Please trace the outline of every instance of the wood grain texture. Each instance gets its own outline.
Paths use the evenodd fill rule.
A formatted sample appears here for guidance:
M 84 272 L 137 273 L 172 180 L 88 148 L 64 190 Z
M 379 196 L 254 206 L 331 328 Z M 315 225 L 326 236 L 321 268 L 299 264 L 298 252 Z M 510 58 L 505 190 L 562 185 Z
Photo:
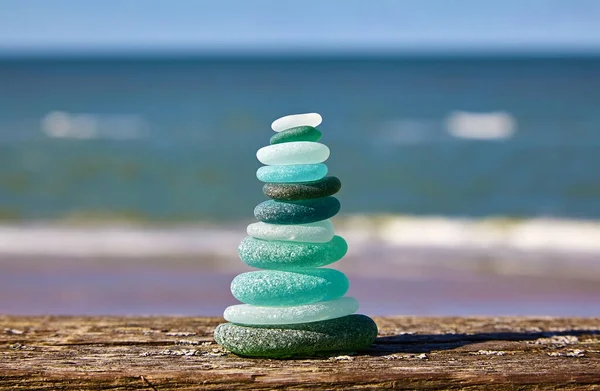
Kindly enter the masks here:
M 188 390 L 325 389 L 329 390 L 400 389 L 430 390 L 435 389 L 538 390 L 555 389 L 600 390 L 600 319 L 532 318 L 439 318 L 397 317 L 375 318 L 380 330 L 380 336 L 370 350 L 360 353 L 301 358 L 290 360 L 249 359 L 229 354 L 213 342 L 212 332 L 221 319 L 215 318 L 140 317 L 25 317 L 0 316 L 0 389 L 79 390 L 83 389 L 140 390 Z

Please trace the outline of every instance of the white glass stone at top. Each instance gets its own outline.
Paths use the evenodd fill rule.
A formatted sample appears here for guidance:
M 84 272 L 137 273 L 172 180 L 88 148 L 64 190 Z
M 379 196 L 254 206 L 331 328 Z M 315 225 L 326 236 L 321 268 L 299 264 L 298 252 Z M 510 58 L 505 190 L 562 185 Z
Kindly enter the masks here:
M 294 324 L 312 322 L 333 319 L 353 314 L 358 310 L 359 305 L 357 300 L 351 297 L 343 297 L 338 299 L 297 306 L 279 307 L 256 306 L 247 304 L 234 305 L 227 308 L 224 313 L 224 318 L 231 323 L 251 325 L 265 325 Z
M 291 128 L 299 126 L 310 126 L 315 127 L 322 123 L 322 118 L 320 114 L 316 113 L 305 113 L 303 114 L 298 114 L 285 116 L 277 119 L 271 125 L 272 129 L 276 132 L 280 132 L 285 130 Z
M 334 227 L 331 221 L 328 219 L 313 223 L 290 225 L 272 224 L 259 222 L 248 225 L 247 230 L 248 235 L 258 239 L 269 240 L 291 241 L 304 242 L 323 243 L 328 242 L 334 238 Z
M 259 149 L 256 154 L 258 160 L 265 165 L 282 165 L 305 164 L 316 164 L 321 163 L 327 160 L 330 154 L 329 148 L 325 145 L 317 142 L 301 141 L 292 142 L 270 145 Z

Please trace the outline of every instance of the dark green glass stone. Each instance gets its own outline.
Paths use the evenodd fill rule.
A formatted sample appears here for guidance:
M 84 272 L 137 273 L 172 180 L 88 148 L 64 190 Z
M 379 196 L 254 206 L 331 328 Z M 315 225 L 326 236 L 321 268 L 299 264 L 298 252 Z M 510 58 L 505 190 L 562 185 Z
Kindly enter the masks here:
M 317 129 L 313 127 L 309 126 L 297 126 L 278 133 L 272 136 L 270 140 L 270 144 L 276 144 L 289 142 L 302 141 L 313 141 L 315 142 L 321 140 L 322 133 Z
M 336 215 L 339 211 L 341 206 L 336 197 L 322 197 L 320 198 L 283 202 L 275 200 L 268 200 L 256 206 L 254 214 L 257 219 L 266 223 L 279 224 L 303 224 L 315 222 L 327 219 Z
M 341 187 L 341 182 L 336 176 L 328 176 L 319 180 L 310 182 L 286 183 L 266 183 L 263 187 L 263 192 L 267 197 L 278 200 L 291 201 L 331 196 L 337 193 Z
M 241 356 L 256 357 L 282 358 L 300 355 L 307 356 L 320 352 L 347 352 L 365 350 L 375 341 L 378 331 L 376 324 L 372 319 L 364 315 L 353 314 L 345 317 L 322 321 L 290 325 L 246 326 L 229 323 L 219 325 L 215 330 L 214 335 L 216 342 L 232 352 Z

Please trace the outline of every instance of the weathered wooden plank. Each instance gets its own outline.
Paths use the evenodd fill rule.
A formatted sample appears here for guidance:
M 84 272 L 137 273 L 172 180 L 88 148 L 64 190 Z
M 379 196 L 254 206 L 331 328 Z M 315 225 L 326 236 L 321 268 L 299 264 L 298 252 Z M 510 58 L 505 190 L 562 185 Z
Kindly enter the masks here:
M 371 349 L 356 355 L 338 355 L 279 360 L 241 358 L 224 351 L 212 340 L 212 330 L 222 320 L 215 318 L 140 317 L 22 317 L 0 316 L 0 389 L 77 389 L 146 390 L 195 389 L 219 390 L 242 389 L 421 389 L 486 389 L 490 390 L 557 389 L 600 390 L 600 319 L 526 318 L 441 318 L 391 317 L 375 319 L 380 328 L 380 336 Z

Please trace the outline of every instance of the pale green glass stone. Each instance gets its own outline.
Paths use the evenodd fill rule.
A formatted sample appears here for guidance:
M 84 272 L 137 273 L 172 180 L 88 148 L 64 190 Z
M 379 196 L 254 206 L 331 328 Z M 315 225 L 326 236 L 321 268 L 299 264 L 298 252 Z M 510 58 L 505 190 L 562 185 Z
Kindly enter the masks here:
M 256 306 L 248 304 L 243 304 L 227 307 L 224 313 L 224 318 L 231 323 L 249 325 L 265 325 L 294 324 L 319 321 L 338 318 L 352 314 L 358 310 L 359 305 L 356 299 L 349 297 L 343 297 L 338 299 L 297 306 L 281 307 Z
M 317 222 L 305 224 L 290 225 L 274 224 L 259 222 L 248 225 L 247 230 L 248 235 L 258 239 L 267 240 L 294 241 L 299 242 L 304 242 L 323 243 L 328 242 L 334 238 L 334 228 L 331 221 L 328 219 Z
M 257 170 L 256 175 L 259 180 L 263 182 L 284 183 L 306 182 L 319 180 L 327 175 L 328 167 L 322 163 L 317 164 L 308 164 L 288 165 L 266 166 L 261 167 Z
M 324 266 L 337 261 L 343 257 L 347 251 L 347 244 L 344 239 L 339 236 L 335 236 L 331 241 L 324 243 L 292 242 L 290 241 L 270 241 L 258 239 L 248 236 L 242 240 L 238 248 L 238 253 L 240 257 L 247 265 L 257 268 L 276 270 L 293 270 L 301 268 L 307 268 Z
M 321 163 L 327 160 L 330 154 L 329 148 L 322 143 L 306 141 L 298 141 L 294 142 L 284 143 L 266 146 L 257 151 L 256 156 L 261 163 L 268 165 L 282 165 L 305 164 L 314 164 Z
M 259 306 L 290 306 L 314 303 L 319 301 L 336 299 L 343 296 L 347 292 L 349 285 L 347 277 L 341 272 L 333 269 L 323 268 L 315 268 L 306 270 L 288 271 L 264 270 L 244 273 L 235 277 L 231 284 L 231 292 L 236 299 L 244 303 Z

